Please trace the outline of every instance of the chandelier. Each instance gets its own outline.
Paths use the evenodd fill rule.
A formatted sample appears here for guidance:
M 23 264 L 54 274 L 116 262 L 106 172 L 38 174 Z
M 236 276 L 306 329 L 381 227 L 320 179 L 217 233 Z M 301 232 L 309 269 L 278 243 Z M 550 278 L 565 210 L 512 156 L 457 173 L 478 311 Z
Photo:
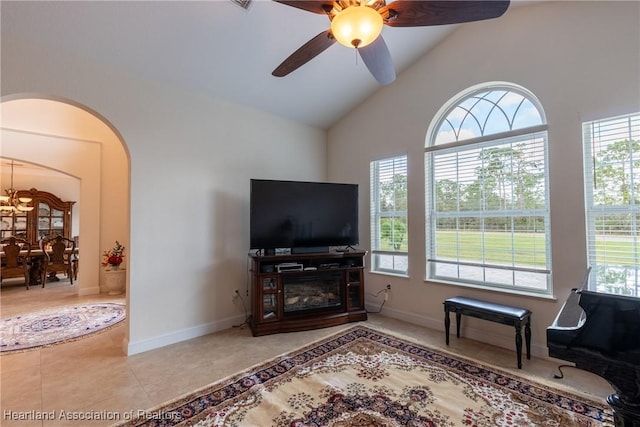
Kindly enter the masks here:
M 0 195 L 0 211 L 14 214 L 32 211 L 34 207 L 26 205 L 32 201 L 32 199 L 27 197 L 17 197 L 17 190 L 13 187 L 14 165 L 13 159 L 11 162 L 11 183 L 10 188 L 4 190 L 7 195 Z

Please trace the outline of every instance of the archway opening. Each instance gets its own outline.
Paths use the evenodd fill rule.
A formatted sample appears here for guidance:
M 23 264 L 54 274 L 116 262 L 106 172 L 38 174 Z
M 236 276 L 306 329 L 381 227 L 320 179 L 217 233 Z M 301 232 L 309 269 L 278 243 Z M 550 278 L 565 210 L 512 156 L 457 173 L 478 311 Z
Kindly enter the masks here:
M 71 194 L 68 198 L 77 202 L 77 208 L 73 213 L 74 218 L 73 235 L 78 237 L 80 253 L 77 295 L 97 295 L 105 291 L 103 269 L 101 264 L 103 252 L 113 247 L 116 240 L 128 247 L 130 231 L 129 220 L 130 201 L 129 194 L 129 156 L 125 143 L 113 126 L 96 112 L 87 107 L 69 100 L 13 96 L 2 98 L 1 106 L 2 124 L 0 129 L 2 142 L 0 157 L 35 165 L 50 176 L 49 184 L 42 178 L 21 176 L 19 184 L 29 186 L 28 182 L 37 182 L 41 189 L 54 193 Z M 79 183 L 74 191 L 67 182 L 74 180 Z M 68 180 L 57 179 L 53 176 L 74 177 Z M 2 188 L 9 184 L 2 181 Z

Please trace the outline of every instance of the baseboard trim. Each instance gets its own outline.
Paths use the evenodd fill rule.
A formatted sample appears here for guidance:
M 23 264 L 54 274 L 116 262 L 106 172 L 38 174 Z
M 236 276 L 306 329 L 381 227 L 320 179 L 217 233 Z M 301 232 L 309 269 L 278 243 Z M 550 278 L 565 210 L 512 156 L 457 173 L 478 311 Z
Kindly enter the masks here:
M 191 339 L 199 337 L 227 329 L 244 322 L 245 318 L 242 314 L 206 324 L 199 325 L 152 338 L 136 341 L 129 341 L 124 343 L 127 356 L 141 353 Z
M 100 294 L 100 287 L 98 286 L 93 286 L 95 287 L 83 288 L 79 288 L 78 291 L 78 295 L 81 296 L 93 295 Z
M 437 321 L 431 318 L 411 312 L 396 310 L 385 306 L 380 313 L 381 315 L 400 320 L 413 324 L 426 327 L 437 330 L 440 329 L 444 330 L 444 321 Z M 373 305 L 365 304 L 366 308 L 369 312 L 377 312 L 380 308 Z
M 235 325 L 240 324 L 245 320 L 243 315 L 238 315 L 229 318 L 181 330 L 156 337 L 132 342 L 130 341 L 123 343 L 127 355 L 133 355 L 209 334 L 231 328 Z M 443 318 L 437 320 L 420 314 L 397 310 L 385 306 L 380 315 L 400 320 L 420 326 L 443 331 L 443 341 L 444 339 L 444 312 Z M 461 338 L 467 338 L 486 343 L 510 350 L 514 350 L 514 339 L 512 335 L 508 336 L 488 333 L 487 330 L 475 328 L 465 327 L 463 322 L 463 328 L 461 332 Z M 532 356 L 545 359 L 549 359 L 547 347 L 532 343 L 531 348 Z M 370 313 L 377 312 L 380 308 L 370 304 L 366 304 L 366 308 Z M 451 339 L 456 339 L 454 331 Z

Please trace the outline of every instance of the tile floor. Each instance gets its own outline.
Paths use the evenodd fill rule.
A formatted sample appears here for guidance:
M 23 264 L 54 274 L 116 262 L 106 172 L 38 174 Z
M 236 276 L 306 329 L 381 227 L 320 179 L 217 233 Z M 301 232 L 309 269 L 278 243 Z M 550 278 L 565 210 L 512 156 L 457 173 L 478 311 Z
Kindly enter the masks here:
M 0 425 L 25 427 L 38 426 L 102 426 L 114 424 L 113 417 L 123 417 L 123 414 L 151 408 L 263 361 L 345 328 L 350 325 L 301 332 L 253 337 L 247 327 L 239 327 L 128 357 L 123 354 L 124 324 L 104 332 L 76 341 L 41 349 L 0 356 Z M 519 375 L 603 400 L 613 390 L 601 377 L 575 369 L 567 369 L 563 380 L 552 379 L 558 363 L 537 358 L 523 361 L 523 370 L 515 369 L 515 352 L 468 339 L 452 340 L 449 347 L 445 347 L 443 332 L 414 325 L 383 316 L 384 312 L 370 315 L 367 325 L 389 331 L 419 342 L 492 364 Z M 3 288 L 0 293 L 0 316 L 4 317 L 47 307 L 99 301 L 124 302 L 124 297 L 100 295 L 81 297 L 77 296 L 77 287 L 62 281 L 44 288 L 34 287 L 27 291 L 23 286 Z M 31 414 L 48 414 L 55 410 L 55 420 L 10 420 L 9 411 Z M 92 420 L 73 420 L 69 418 L 87 416 L 112 419 Z

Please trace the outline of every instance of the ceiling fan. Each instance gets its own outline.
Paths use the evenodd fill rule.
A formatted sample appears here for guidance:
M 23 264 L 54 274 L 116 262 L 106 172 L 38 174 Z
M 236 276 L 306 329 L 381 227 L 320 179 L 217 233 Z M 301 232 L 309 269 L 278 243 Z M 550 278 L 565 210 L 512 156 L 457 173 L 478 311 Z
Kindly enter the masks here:
M 395 71 L 389 50 L 381 34 L 383 25 L 394 27 L 409 27 L 454 24 L 497 18 L 505 12 L 509 6 L 510 0 L 397 0 L 387 5 L 385 0 L 273 0 L 280 3 L 314 13 L 327 15 L 331 23 L 331 28 L 322 32 L 303 45 L 280 64 L 271 74 L 277 77 L 284 77 L 309 61 L 331 46 L 337 41 L 347 47 L 356 48 L 367 68 L 379 83 L 385 85 L 395 81 Z

